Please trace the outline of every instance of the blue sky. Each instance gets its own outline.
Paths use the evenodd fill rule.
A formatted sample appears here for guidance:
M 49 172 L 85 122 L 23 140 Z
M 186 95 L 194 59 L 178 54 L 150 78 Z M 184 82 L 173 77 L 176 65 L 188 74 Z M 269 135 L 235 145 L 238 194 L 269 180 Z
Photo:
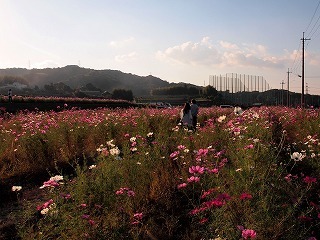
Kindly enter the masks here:
M 233 73 L 263 76 L 272 88 L 281 89 L 281 81 L 287 82 L 287 69 L 293 72 L 290 76 L 290 91 L 301 92 L 301 79 L 296 75 L 301 75 L 301 40 L 303 32 L 310 41 L 306 41 L 305 80 L 309 94 L 320 94 L 320 13 L 319 0 L 160 0 L 89 0 L 0 0 L 0 68 L 22 67 L 31 68 L 62 67 L 68 65 L 79 65 L 86 68 L 99 69 L 112 69 L 143 76 L 151 74 L 169 82 L 187 82 L 202 86 L 209 84 L 209 75 L 223 75 Z

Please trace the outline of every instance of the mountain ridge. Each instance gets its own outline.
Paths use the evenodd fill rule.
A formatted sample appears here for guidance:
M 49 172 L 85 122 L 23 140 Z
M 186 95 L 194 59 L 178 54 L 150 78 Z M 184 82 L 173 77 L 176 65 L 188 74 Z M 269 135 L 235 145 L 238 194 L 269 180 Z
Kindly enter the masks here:
M 115 89 L 124 89 L 131 90 L 135 96 L 139 96 L 150 95 L 153 89 L 172 86 L 187 83 L 170 83 L 167 81 L 151 75 L 145 76 L 140 76 L 130 73 L 125 73 L 118 70 L 107 69 L 101 70 L 97 70 L 89 68 L 83 68 L 76 65 L 68 65 L 64 67 L 37 69 L 15 68 L 0 69 L 0 76 L 13 76 L 22 78 L 28 83 L 30 88 L 37 87 L 42 88 L 46 85 L 62 82 L 70 87 L 74 89 L 79 89 L 83 86 L 90 83 L 103 91 L 111 92 Z M 186 84 L 192 86 L 197 86 L 190 84 Z

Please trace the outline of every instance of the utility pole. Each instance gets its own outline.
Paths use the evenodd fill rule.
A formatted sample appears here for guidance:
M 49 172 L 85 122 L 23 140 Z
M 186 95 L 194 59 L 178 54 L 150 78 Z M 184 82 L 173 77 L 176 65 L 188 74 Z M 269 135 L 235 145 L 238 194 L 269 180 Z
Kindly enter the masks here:
M 304 48 L 305 50 L 304 44 L 305 46 L 305 41 L 310 40 L 312 39 L 308 38 L 310 39 L 306 39 L 304 36 L 304 31 L 303 33 L 303 38 L 301 39 L 302 41 L 302 86 L 301 101 L 301 107 L 303 108 L 305 103 L 304 100 L 304 50 L 305 52 Z
M 288 75 L 287 80 L 287 107 L 291 106 L 290 105 L 290 95 L 289 91 L 290 91 L 289 87 L 289 83 L 290 81 L 289 80 L 291 71 L 290 73 L 289 69 L 288 67 L 287 77 Z
M 283 105 L 283 95 L 284 97 L 283 90 L 283 85 L 285 84 L 283 80 L 282 79 L 281 86 L 282 84 L 281 97 L 281 105 Z

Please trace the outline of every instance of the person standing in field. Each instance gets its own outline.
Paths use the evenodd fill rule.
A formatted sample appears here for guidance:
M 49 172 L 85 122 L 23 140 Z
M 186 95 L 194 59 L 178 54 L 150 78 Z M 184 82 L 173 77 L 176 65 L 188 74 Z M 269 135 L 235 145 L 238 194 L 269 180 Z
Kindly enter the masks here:
M 12 89 L 9 89 L 8 92 L 8 100 L 11 104 L 12 100 Z
M 192 121 L 191 108 L 189 103 L 187 101 L 184 105 L 184 106 L 180 113 L 180 120 L 183 126 L 187 126 L 188 128 L 192 127 Z
M 195 99 L 192 99 L 191 102 L 191 107 L 190 105 L 192 118 L 192 123 L 194 130 L 196 130 L 197 122 L 198 115 L 199 109 L 199 108 Z

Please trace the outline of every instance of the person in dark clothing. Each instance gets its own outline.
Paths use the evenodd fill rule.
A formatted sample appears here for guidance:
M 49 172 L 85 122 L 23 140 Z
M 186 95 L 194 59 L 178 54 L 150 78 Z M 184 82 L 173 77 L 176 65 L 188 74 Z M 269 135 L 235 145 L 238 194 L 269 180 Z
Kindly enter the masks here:
M 192 124 L 195 131 L 197 124 L 197 120 L 198 116 L 199 108 L 195 99 L 192 99 L 191 102 L 191 107 L 190 105 L 192 118 Z

